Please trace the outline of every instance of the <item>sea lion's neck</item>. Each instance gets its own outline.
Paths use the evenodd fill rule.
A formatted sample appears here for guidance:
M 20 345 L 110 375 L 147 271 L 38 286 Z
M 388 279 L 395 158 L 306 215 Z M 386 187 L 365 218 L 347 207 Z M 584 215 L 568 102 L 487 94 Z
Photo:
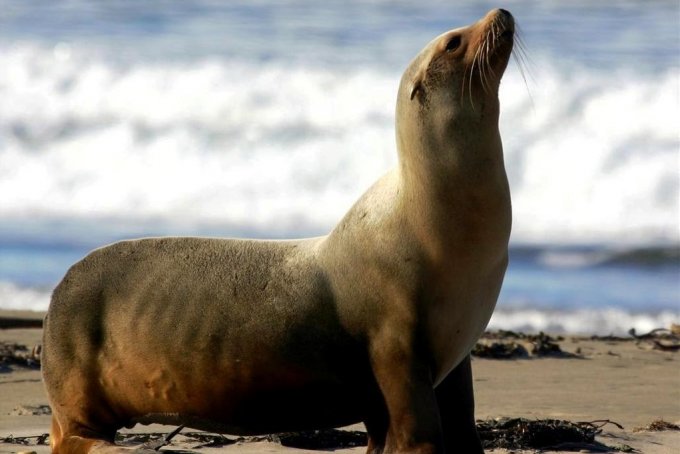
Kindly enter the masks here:
M 461 191 L 472 190 L 477 191 L 486 188 L 488 183 L 506 183 L 502 144 L 497 122 L 472 120 L 467 123 L 459 121 L 454 125 L 439 126 L 430 125 L 405 140 L 398 136 L 399 164 L 399 171 L 405 190 L 420 198 L 443 197 L 448 201 L 459 196 L 466 197 Z
M 507 243 L 511 221 L 509 188 L 504 166 L 502 145 L 497 126 L 460 125 L 443 133 L 422 136 L 418 141 L 408 140 L 408 149 L 400 149 L 399 174 L 401 201 L 401 209 L 405 211 L 412 226 L 433 256 L 446 256 L 452 247 L 457 248 L 464 243 L 483 243 L 494 249 L 501 243 Z M 402 142 L 398 145 L 402 148 L 407 144 Z

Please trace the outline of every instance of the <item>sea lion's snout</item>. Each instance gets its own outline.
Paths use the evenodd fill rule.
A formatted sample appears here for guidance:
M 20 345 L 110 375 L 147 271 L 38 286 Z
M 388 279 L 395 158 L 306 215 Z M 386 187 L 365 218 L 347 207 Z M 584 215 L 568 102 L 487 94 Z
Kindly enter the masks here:
M 512 15 L 509 11 L 505 9 L 500 8 L 492 11 L 493 12 L 497 15 L 503 18 L 503 20 L 508 20 L 514 23 L 514 19 Z
M 514 18 L 512 14 L 506 9 L 499 8 L 489 11 L 486 16 L 487 20 L 488 19 L 494 20 L 499 22 L 507 27 L 514 29 Z
M 473 98 L 488 95 L 496 96 L 501 78 L 506 68 L 515 44 L 515 21 L 513 15 L 506 9 L 495 9 L 490 11 L 477 22 L 468 26 L 451 30 L 439 36 L 421 51 L 404 74 L 404 93 L 411 102 L 417 98 L 419 106 L 426 106 L 428 97 L 436 91 L 442 90 L 449 95 L 441 97 L 448 102 L 459 102 L 464 98 L 469 98 L 471 107 L 475 104 Z
M 500 38 L 506 40 L 513 41 L 515 32 L 515 23 L 514 18 L 510 12 L 504 9 L 499 9 L 499 17 L 498 21 L 503 31 L 500 34 Z
M 494 9 L 489 12 L 477 25 L 475 32 L 478 37 L 477 45 L 474 53 L 475 57 L 480 63 L 480 69 L 485 65 L 490 66 L 500 79 L 513 48 L 515 36 L 515 22 L 514 18 L 510 12 L 504 9 Z M 488 81 L 483 81 L 484 86 Z
M 503 40 L 507 40 L 512 41 L 514 37 L 515 27 L 515 21 L 513 16 L 508 10 L 502 9 L 495 9 L 488 12 L 483 21 L 487 24 L 486 26 L 490 28 L 494 36 Z

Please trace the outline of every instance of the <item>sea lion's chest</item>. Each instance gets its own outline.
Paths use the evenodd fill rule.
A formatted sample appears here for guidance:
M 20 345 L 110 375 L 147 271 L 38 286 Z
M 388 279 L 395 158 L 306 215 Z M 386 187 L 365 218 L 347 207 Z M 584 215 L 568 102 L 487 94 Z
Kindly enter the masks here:
M 505 254 L 500 260 L 475 267 L 471 265 L 466 269 L 448 270 L 452 275 L 437 287 L 437 291 L 427 298 L 425 316 L 429 343 L 434 364 L 434 377 L 435 385 L 445 378 L 447 374 L 465 358 L 485 329 L 494 310 L 507 264 L 507 258 Z

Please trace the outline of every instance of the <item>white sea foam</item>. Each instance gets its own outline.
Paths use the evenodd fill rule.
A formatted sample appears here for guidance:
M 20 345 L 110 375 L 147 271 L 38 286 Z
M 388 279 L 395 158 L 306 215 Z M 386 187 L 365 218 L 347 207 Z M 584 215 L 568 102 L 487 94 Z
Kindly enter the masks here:
M 28 47 L 1 53 L 0 64 L 8 69 L 8 77 L 0 82 L 0 94 L 5 102 L 0 107 L 0 215 L 8 219 L 25 216 L 68 217 L 92 216 L 174 220 L 219 221 L 261 228 L 290 229 L 307 224 L 329 226 L 349 205 L 359 192 L 393 162 L 392 108 L 395 81 L 392 77 L 368 72 L 338 74 L 277 66 L 254 67 L 238 63 L 205 62 L 194 66 L 138 66 L 122 69 L 107 66 L 101 61 L 71 59 L 54 68 L 55 59 L 44 50 Z
M 131 223 L 155 220 L 162 224 L 225 225 L 270 232 L 325 231 L 332 227 L 361 192 L 396 161 L 393 126 L 395 96 L 399 75 L 369 68 L 339 70 L 213 59 L 195 63 L 155 63 L 120 65 L 60 45 L 54 49 L 25 45 L 0 49 L 0 66 L 6 69 L 0 81 L 0 215 L 4 220 L 3 230 L 25 231 L 28 220 L 121 219 Z M 534 65 L 536 83 L 529 86 L 533 104 L 517 71 L 511 67 L 502 85 L 502 129 L 515 211 L 514 236 L 519 241 L 568 242 L 616 241 L 621 242 L 680 241 L 678 137 L 677 121 L 680 111 L 676 70 L 644 77 L 628 73 L 603 74 L 587 68 L 561 68 L 547 60 Z
M 538 259 L 539 263 L 546 267 L 559 268 L 579 268 L 595 266 L 604 263 L 613 257 L 613 253 L 609 251 L 603 251 L 597 250 L 595 251 L 545 251 Z
M 669 310 L 655 313 L 633 312 L 616 308 L 588 309 L 565 311 L 526 308 L 518 309 L 499 307 L 494 313 L 488 326 L 491 331 L 500 329 L 513 331 L 563 333 L 570 334 L 625 335 L 632 327 L 639 333 L 647 332 L 657 328 L 667 328 L 680 322 L 680 311 L 673 311 Z
M 677 120 L 680 116 L 680 101 L 677 69 L 643 78 L 629 72 L 599 73 L 583 68 L 557 70 L 546 63 L 542 65 L 533 89 L 534 103 L 529 105 L 509 74 L 509 86 L 500 93 L 504 102 L 502 132 L 505 140 L 506 160 L 511 181 L 517 238 L 532 241 L 618 241 L 632 243 L 659 240 L 678 242 L 680 234 L 679 194 L 680 144 Z
M 42 311 L 47 310 L 49 303 L 51 291 L 44 289 L 38 289 L 30 287 L 22 287 L 7 281 L 0 281 L 0 309 L 11 310 L 23 310 Z

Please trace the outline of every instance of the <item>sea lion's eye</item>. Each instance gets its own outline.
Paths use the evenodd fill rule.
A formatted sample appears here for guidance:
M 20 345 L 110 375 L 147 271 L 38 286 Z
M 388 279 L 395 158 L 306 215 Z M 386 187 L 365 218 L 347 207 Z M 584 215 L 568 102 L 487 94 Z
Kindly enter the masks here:
M 461 39 L 459 35 L 457 35 L 450 39 L 445 48 L 447 52 L 451 52 L 456 50 L 460 45 L 461 43 Z

